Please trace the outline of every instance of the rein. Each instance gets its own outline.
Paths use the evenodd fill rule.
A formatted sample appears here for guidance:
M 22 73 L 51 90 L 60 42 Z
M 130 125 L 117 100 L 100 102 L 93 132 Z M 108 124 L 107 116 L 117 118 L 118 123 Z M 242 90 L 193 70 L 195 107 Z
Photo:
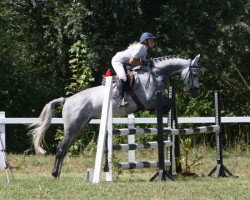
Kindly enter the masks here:
M 156 77 L 157 78 L 161 77 L 155 73 L 154 73 L 152 69 L 157 67 L 153 66 L 153 65 L 148 66 L 150 67 L 149 71 L 149 75 L 148 79 L 146 83 L 145 89 L 147 90 L 149 88 L 150 78 L 150 74 Z M 155 86 L 157 86 L 156 82 L 155 84 L 154 82 Z
M 191 70 L 196 69 L 197 69 L 198 72 L 199 68 L 198 66 L 192 66 L 191 63 L 192 62 L 190 62 L 188 71 L 185 77 L 184 76 L 183 83 L 187 78 L 188 74 L 190 74 L 188 78 L 188 83 L 190 83 L 191 81 L 192 87 L 189 88 L 194 88 L 193 77 L 193 71 Z

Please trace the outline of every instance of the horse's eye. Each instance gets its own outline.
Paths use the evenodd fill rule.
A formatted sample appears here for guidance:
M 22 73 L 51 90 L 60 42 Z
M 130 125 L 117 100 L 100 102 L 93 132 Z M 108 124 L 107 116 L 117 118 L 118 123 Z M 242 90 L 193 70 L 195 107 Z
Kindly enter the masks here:
M 197 74 L 198 76 L 198 69 L 193 69 L 192 72 L 192 74 L 196 76 Z

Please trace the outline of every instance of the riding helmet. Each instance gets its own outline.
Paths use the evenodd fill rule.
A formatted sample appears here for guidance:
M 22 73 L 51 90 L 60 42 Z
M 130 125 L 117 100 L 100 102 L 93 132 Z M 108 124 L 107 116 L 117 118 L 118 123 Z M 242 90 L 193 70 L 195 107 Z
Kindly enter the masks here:
M 149 32 L 144 32 L 140 37 L 140 43 L 141 43 L 146 40 L 149 39 L 154 39 L 155 38 L 153 34 Z

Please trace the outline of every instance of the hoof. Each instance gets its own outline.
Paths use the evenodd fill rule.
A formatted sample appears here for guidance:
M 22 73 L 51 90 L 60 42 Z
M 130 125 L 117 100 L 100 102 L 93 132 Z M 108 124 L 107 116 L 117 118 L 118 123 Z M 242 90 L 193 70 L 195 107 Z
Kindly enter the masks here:
M 59 176 L 58 172 L 53 171 L 52 174 L 52 175 L 54 179 L 59 179 Z

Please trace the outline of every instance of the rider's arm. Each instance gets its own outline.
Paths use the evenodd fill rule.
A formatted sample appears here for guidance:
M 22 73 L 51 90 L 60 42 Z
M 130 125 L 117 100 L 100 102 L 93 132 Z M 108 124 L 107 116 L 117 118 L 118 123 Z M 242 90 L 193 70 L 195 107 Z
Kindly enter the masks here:
M 129 61 L 129 65 L 130 64 L 134 66 L 139 66 L 143 64 L 143 62 L 139 59 L 137 59 L 133 57 L 131 57 Z

